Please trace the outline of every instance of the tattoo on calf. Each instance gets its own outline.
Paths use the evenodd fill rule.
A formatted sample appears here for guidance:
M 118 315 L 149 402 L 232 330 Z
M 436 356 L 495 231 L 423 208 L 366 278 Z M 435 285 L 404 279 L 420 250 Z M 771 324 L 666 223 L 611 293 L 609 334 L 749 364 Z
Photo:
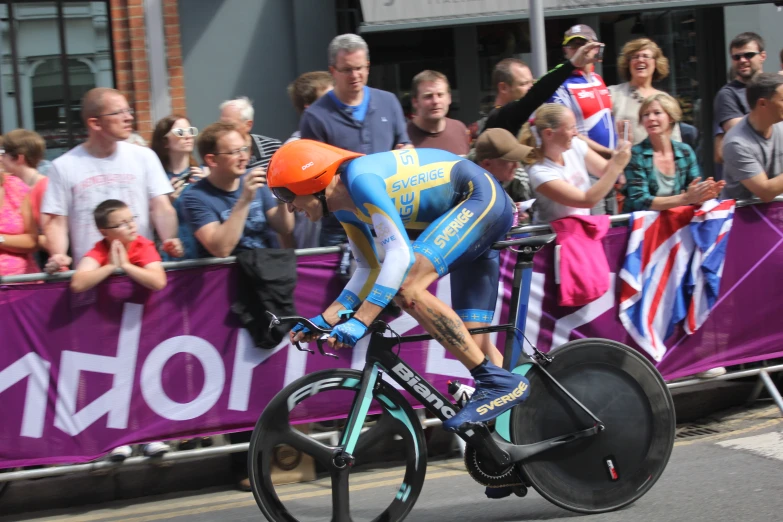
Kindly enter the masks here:
M 464 333 L 460 331 L 461 323 L 459 320 L 455 320 L 428 307 L 427 312 L 434 325 L 437 334 L 433 334 L 433 338 L 441 344 L 445 342 L 458 347 L 462 352 L 467 352 L 469 348 L 465 341 Z

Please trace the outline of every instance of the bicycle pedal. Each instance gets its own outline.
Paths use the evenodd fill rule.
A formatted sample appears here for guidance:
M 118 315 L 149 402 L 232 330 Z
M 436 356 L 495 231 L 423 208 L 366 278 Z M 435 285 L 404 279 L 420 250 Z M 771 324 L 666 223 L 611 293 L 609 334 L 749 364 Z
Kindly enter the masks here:
M 515 485 L 517 486 L 512 486 L 512 490 L 515 495 L 521 498 L 526 496 L 528 491 L 527 487 L 523 485 Z

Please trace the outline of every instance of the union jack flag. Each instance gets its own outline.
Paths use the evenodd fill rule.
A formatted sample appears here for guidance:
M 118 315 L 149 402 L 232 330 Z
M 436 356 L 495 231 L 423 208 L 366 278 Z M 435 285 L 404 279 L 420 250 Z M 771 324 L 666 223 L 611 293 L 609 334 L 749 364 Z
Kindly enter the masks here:
M 684 325 L 685 331 L 689 334 L 695 333 L 704 323 L 718 298 L 721 278 L 723 270 L 728 240 L 728 234 L 732 226 L 735 207 L 735 202 L 731 200 L 722 201 L 712 200 L 707 202 L 696 212 L 690 225 L 690 229 L 695 243 L 695 250 L 688 278 L 686 284 L 692 297 Z
M 666 350 L 664 340 L 672 334 L 676 324 L 687 317 L 693 326 L 689 333 L 693 332 L 703 323 L 716 300 L 729 231 L 733 217 L 734 201 L 713 201 L 705 203 L 699 211 L 690 206 L 659 212 L 651 211 L 635 212 L 631 215 L 629 240 L 624 265 L 621 271 L 620 320 L 636 343 L 657 361 L 661 360 Z

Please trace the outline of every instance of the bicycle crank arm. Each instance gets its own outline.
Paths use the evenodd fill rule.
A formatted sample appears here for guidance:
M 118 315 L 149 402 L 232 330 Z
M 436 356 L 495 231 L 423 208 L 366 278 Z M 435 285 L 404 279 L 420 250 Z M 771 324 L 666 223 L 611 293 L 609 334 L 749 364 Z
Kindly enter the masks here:
M 579 439 L 589 437 L 597 434 L 605 428 L 601 425 L 596 425 L 590 428 L 569 434 L 530 444 L 524 445 L 515 445 L 507 442 L 494 432 L 491 436 L 500 449 L 509 454 L 513 462 L 520 462 L 540 453 L 569 443 Z

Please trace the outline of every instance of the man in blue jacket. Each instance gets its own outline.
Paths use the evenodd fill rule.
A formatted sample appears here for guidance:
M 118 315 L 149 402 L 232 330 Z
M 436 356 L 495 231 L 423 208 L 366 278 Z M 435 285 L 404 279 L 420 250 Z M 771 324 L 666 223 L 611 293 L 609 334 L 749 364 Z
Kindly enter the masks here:
M 367 87 L 370 63 L 368 46 L 360 36 L 353 34 L 343 34 L 334 38 L 328 48 L 329 70 L 334 80 L 334 89 L 307 108 L 300 121 L 301 138 L 315 140 L 357 153 L 368 154 L 383 152 L 410 146 L 410 141 L 406 129 L 406 121 L 400 104 L 396 96 L 389 92 Z M 320 246 L 331 246 L 347 242 L 343 229 L 336 220 L 327 218 L 323 222 Z

